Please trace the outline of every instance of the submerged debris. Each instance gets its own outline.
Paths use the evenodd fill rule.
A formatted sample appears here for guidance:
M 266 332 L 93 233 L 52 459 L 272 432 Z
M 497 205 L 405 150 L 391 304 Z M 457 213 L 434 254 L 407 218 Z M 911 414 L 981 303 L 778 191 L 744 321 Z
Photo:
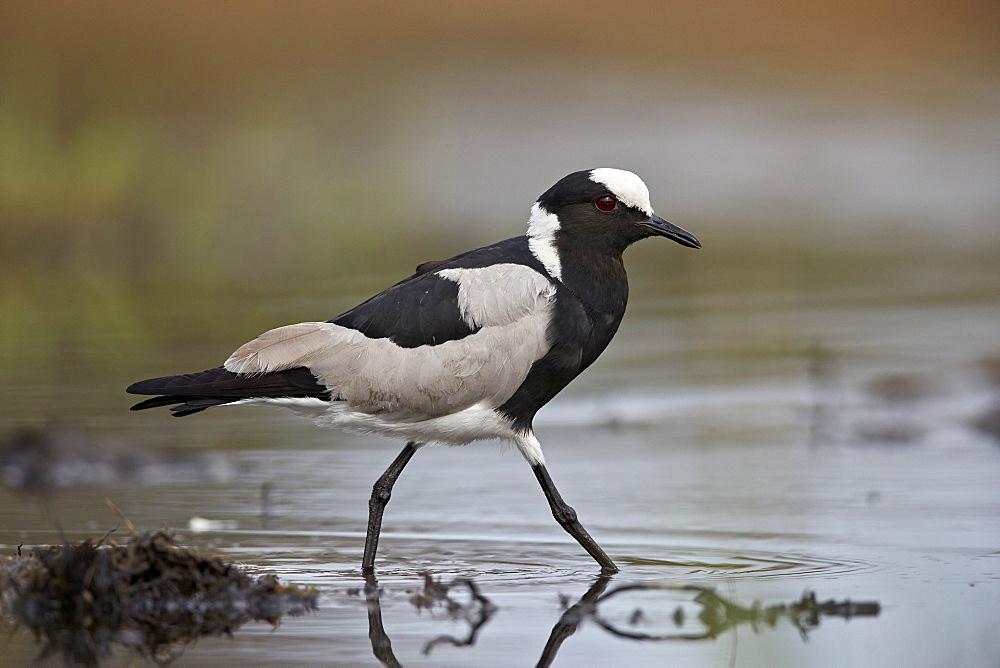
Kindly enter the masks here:
M 468 647 L 474 645 L 481 630 L 498 609 L 481 591 L 473 580 L 461 577 L 456 578 L 449 583 L 445 583 L 425 572 L 423 576 L 423 590 L 408 590 L 409 602 L 419 613 L 443 608 L 451 620 L 463 622 L 469 627 L 465 637 L 450 635 L 437 635 L 423 645 L 422 654 L 427 657 L 437 645 L 446 644 L 458 647 Z M 374 655 L 386 668 L 393 668 L 401 665 L 393 653 L 391 642 L 382 623 L 381 598 L 384 593 L 373 575 L 367 575 L 364 590 L 368 610 L 369 634 Z M 468 598 L 456 595 L 456 588 L 467 592 Z M 357 589 L 347 589 L 347 596 L 357 596 Z
M 479 632 L 497 610 L 496 606 L 482 594 L 474 581 L 467 578 L 456 578 L 449 586 L 433 580 L 429 573 L 425 573 L 425 591 L 443 602 L 449 615 L 452 619 L 465 621 L 470 628 L 464 639 L 451 635 L 440 635 L 428 641 L 422 649 L 422 655 L 430 655 L 433 648 L 439 644 L 446 643 L 458 647 L 474 645 Z M 464 603 L 452 597 L 452 588 L 462 584 L 468 589 L 469 601 Z
M 594 602 L 589 614 L 597 624 L 614 635 L 635 640 L 654 641 L 687 641 L 715 639 L 725 632 L 744 624 L 750 625 L 757 632 L 766 627 L 774 628 L 784 618 L 797 629 L 805 641 L 809 633 L 819 627 L 823 617 L 837 617 L 845 619 L 879 616 L 881 609 L 880 603 L 873 601 L 858 602 L 849 600 L 838 601 L 833 599 L 818 601 L 814 592 L 806 591 L 798 601 L 764 606 L 757 600 L 749 606 L 741 605 L 722 596 L 713 588 L 694 585 L 677 585 L 654 583 L 637 583 L 618 586 L 602 594 Z M 676 608 L 672 620 L 678 631 L 656 634 L 627 630 L 603 617 L 599 609 L 600 604 L 621 593 L 643 590 L 666 590 L 691 592 L 695 594 L 693 601 L 700 609 L 697 618 L 700 629 L 686 630 L 686 616 L 681 608 Z
M 67 661 L 92 665 L 109 656 L 114 642 L 129 647 L 142 657 L 160 662 L 172 659 L 201 636 L 229 634 L 247 621 L 267 621 L 276 626 L 283 614 L 296 615 L 317 609 L 317 592 L 284 587 L 273 574 L 253 578 L 243 570 L 216 557 L 207 557 L 175 545 L 172 531 L 156 530 L 133 536 L 124 546 L 102 539 L 89 539 L 75 545 L 35 547 L 16 557 L 0 557 L 0 612 L 11 621 L 32 631 L 43 644 L 40 659 L 59 654 Z
M 412 593 L 409 600 L 416 607 L 418 611 L 424 609 L 430 610 L 436 605 L 449 601 L 448 594 L 450 586 L 442 583 L 440 579 L 435 580 L 430 573 L 426 572 L 422 574 L 424 581 L 424 586 L 423 590 Z

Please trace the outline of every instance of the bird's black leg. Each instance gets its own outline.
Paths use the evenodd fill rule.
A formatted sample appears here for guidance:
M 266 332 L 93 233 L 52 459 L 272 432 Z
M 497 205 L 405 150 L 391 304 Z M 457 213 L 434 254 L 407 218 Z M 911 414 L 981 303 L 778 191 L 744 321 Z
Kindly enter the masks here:
M 374 562 L 378 544 L 384 510 L 390 498 L 393 486 L 403 469 L 417 450 L 423 444 L 410 441 L 404 448 L 379 479 L 374 484 L 369 504 L 369 519 L 362 565 L 362 572 L 367 574 L 374 572 Z
M 573 536 L 590 555 L 600 564 L 602 573 L 609 574 L 618 572 L 618 568 L 591 536 L 578 520 L 575 510 L 564 501 L 552 481 L 544 465 L 539 463 L 531 466 L 545 494 L 555 519 L 569 534 Z

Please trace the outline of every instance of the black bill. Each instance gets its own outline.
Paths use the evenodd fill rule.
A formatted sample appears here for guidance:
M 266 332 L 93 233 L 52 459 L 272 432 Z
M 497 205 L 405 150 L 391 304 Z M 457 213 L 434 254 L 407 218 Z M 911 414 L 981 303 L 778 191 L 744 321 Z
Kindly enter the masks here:
M 654 214 L 649 218 L 651 219 L 641 224 L 653 234 L 658 236 L 662 236 L 673 240 L 681 245 L 697 249 L 701 248 L 701 244 L 695 236 L 678 226 L 673 224 Z

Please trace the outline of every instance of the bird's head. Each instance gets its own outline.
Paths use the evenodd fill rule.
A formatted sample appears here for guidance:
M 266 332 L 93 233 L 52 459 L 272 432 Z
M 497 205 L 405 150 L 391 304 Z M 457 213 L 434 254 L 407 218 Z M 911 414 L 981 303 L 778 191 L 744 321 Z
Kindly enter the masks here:
M 575 172 L 564 177 L 538 198 L 533 206 L 529 221 L 528 238 L 557 247 L 579 243 L 608 248 L 612 252 L 619 253 L 635 241 L 652 236 L 663 236 L 687 247 L 700 248 L 701 244 L 694 235 L 656 215 L 651 207 L 648 189 L 642 180 L 632 172 L 611 168 L 600 168 Z

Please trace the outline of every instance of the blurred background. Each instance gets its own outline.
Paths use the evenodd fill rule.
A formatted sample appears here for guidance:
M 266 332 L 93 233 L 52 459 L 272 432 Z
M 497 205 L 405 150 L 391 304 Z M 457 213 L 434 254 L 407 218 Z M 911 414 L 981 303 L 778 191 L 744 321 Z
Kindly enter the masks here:
M 579 169 L 609 165 L 636 171 L 648 183 L 657 212 L 702 237 L 707 251 L 696 255 L 658 247 L 632 250 L 633 274 L 663 295 L 827 283 L 872 291 L 881 287 L 869 272 L 894 261 L 913 268 L 903 279 L 933 295 L 945 273 L 992 267 L 1000 245 L 1000 55 L 996 46 L 1000 9 L 995 2 L 769 2 L 752 6 L 721 0 L 709 3 L 429 2 L 391 5 L 328 2 L 6 3 L 0 9 L 0 334 L 0 381 L 24 383 L 80 365 L 99 382 L 180 339 L 223 352 L 265 327 L 294 320 L 331 317 L 425 261 L 523 232 L 530 203 L 560 176 Z M 306 292 L 327 295 L 323 307 L 306 313 L 294 300 Z M 16 406 L 17 418 L 65 409 L 40 403 Z M 284 298 L 269 305 L 287 312 L 260 314 L 261 295 Z
M 220 411 L 176 421 L 162 411 L 130 415 L 124 387 L 137 379 L 214 367 L 241 343 L 276 325 L 334 317 L 428 261 L 523 233 L 532 201 L 565 173 L 601 166 L 633 170 L 648 184 L 656 212 L 700 237 L 701 252 L 649 240 L 626 253 L 633 294 L 622 330 L 604 357 L 538 416 L 537 425 L 563 492 L 589 519 L 590 530 L 645 577 L 733 575 L 736 560 L 750 577 L 791 562 L 790 577 L 836 577 L 837 594 L 871 595 L 906 612 L 890 642 L 872 633 L 863 647 L 920 665 L 991 665 L 996 653 L 1000 411 L 1000 7 L 996 0 L 849 0 L 671 3 L 521 2 L 40 2 L 0 3 L 0 436 L 58 419 L 92 434 L 84 438 L 35 436 L 3 441 L 0 469 L 8 486 L 93 484 L 46 507 L 63 528 L 103 533 L 110 521 L 100 498 L 111 492 L 137 524 L 184 526 L 190 516 L 214 512 L 244 529 L 254 521 L 260 482 L 279 490 L 272 510 L 283 528 L 332 530 L 311 553 L 294 537 L 214 535 L 195 539 L 327 586 L 356 571 L 367 490 L 398 444 L 320 431 L 277 411 Z M 568 549 L 530 557 L 537 536 L 556 529 L 521 461 L 467 448 L 413 464 L 410 512 L 404 476 L 387 517 L 428 545 L 387 544 L 386 560 L 439 567 L 438 535 L 480 536 L 485 513 L 498 540 L 520 535 L 530 564 L 557 564 L 554 580 L 589 569 Z M 58 539 L 33 502 L 8 494 L 0 504 L 0 545 Z M 450 552 L 453 568 L 479 574 L 507 551 L 479 538 Z M 85 452 L 94 466 L 45 473 L 15 461 L 52 448 Z M 149 469 L 164 460 L 122 457 L 169 447 L 224 453 L 191 469 Z M 860 665 L 836 633 L 814 665 Z M 912 642 L 939 632 L 940 619 L 952 620 L 945 649 Z M 450 495 L 457 480 L 477 502 L 459 510 Z M 510 469 L 501 486 L 481 477 L 486 463 Z M 957 590 L 939 590 L 930 580 L 963 586 L 947 612 L 934 607 Z M 920 581 L 927 553 L 935 556 L 935 576 Z M 803 584 L 796 579 L 780 594 L 794 600 Z M 794 634 L 779 645 L 794 656 L 800 640 Z M 573 455 L 590 442 L 590 462 Z M 586 486 L 602 474 L 602 493 Z

